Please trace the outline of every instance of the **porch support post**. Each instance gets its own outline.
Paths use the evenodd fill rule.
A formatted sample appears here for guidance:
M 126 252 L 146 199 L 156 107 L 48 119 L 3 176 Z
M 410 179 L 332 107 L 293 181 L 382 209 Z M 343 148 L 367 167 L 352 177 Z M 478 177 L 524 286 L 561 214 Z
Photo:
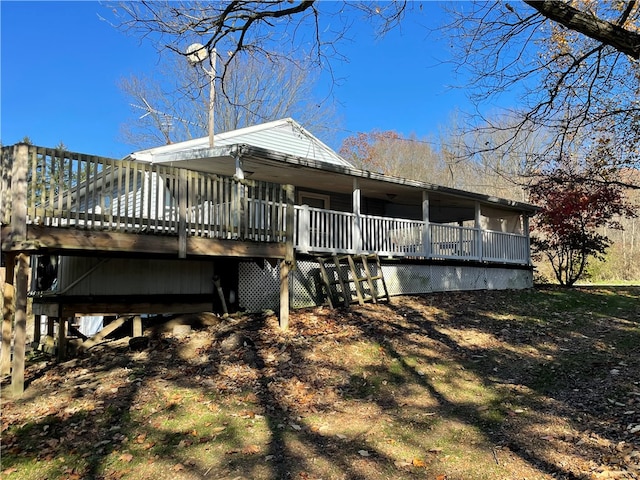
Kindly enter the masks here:
M 241 180 L 245 178 L 243 168 L 243 164 L 242 159 L 240 154 L 236 153 L 235 158 L 235 176 L 239 179 Z
M 363 247 L 363 241 L 361 219 L 361 191 L 359 185 L 358 178 L 353 178 L 353 192 L 352 196 L 353 200 L 353 204 L 354 222 L 352 235 L 353 235 L 352 241 L 354 250 L 357 252 L 361 251 Z
M 476 201 L 475 204 L 475 221 L 474 225 L 476 232 L 476 252 L 477 256 L 480 261 L 483 259 L 483 233 L 481 227 L 481 207 L 480 203 Z
M 180 168 L 178 171 L 178 209 L 179 213 L 178 230 L 178 257 L 182 259 L 186 258 L 187 242 L 187 189 L 188 181 L 187 170 Z
M 25 354 L 26 346 L 27 303 L 28 281 L 29 256 L 21 252 L 17 257 L 16 270 L 15 333 L 15 337 L 13 351 L 13 358 L 11 376 L 12 380 L 11 385 L 13 395 L 20 397 L 24 391 Z
M 280 263 L 280 300 L 279 325 L 282 330 L 287 330 L 289 325 L 290 295 L 290 273 L 292 269 L 295 257 L 294 246 L 294 205 L 295 201 L 294 196 L 294 189 L 293 185 L 285 185 L 286 199 L 286 227 L 285 236 L 286 240 L 285 251 L 285 257 Z
M 529 216 L 525 213 L 523 213 L 523 232 L 525 236 L 526 240 L 526 249 L 525 258 L 527 265 L 532 265 L 531 258 L 531 254 L 530 233 Z
M 310 211 L 308 205 L 302 205 L 298 221 L 298 240 L 299 244 L 298 247 L 300 252 L 304 253 L 308 253 L 309 249 L 311 231 L 310 216 Z
M 9 375 L 11 368 L 11 344 L 13 328 L 13 323 L 15 311 L 15 264 L 16 256 L 12 253 L 7 253 L 5 268 L 5 274 L 3 294 L 3 313 L 2 336 L 2 344 L 0 354 L 0 372 L 1 376 Z
M 424 224 L 422 235 L 423 253 L 426 259 L 431 257 L 431 237 L 429 211 L 429 197 L 427 191 L 422 191 L 422 216 Z

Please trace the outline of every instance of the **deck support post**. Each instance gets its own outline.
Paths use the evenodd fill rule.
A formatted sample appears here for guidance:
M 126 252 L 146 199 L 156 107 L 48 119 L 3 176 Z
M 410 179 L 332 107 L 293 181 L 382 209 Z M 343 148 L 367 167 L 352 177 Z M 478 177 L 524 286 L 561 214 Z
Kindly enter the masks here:
M 290 295 L 290 273 L 294 263 L 295 258 L 294 245 L 294 225 L 295 217 L 294 206 L 295 202 L 293 185 L 285 185 L 286 203 L 285 257 L 280 263 L 280 298 L 279 325 L 282 330 L 287 330 L 289 325 Z
M 143 333 L 142 322 L 141 315 L 137 315 L 133 317 L 133 327 L 132 336 L 135 337 L 141 337 Z
M 8 253 L 6 259 L 3 295 L 3 312 L 2 335 L 2 344 L 0 352 L 0 372 L 1 376 L 9 375 L 11 369 L 11 345 L 13 329 L 13 325 L 15 310 L 15 266 L 16 254 Z
M 431 257 L 431 236 L 429 210 L 429 197 L 427 191 L 422 191 L 422 216 L 424 224 L 422 235 L 423 253 L 426 259 Z
M 19 397 L 23 394 L 24 390 L 25 354 L 26 344 L 27 304 L 28 282 L 29 256 L 21 252 L 17 257 L 16 268 L 15 311 L 15 334 L 11 375 L 12 380 L 11 385 L 13 395 Z
M 53 338 L 55 333 L 55 321 L 54 317 L 48 316 L 47 317 L 47 336 Z
M 58 361 L 63 361 L 66 359 L 67 341 L 66 335 L 67 325 L 67 318 L 61 315 L 58 319 L 58 336 L 57 355 Z
M 41 338 L 41 334 L 43 315 L 34 315 L 34 325 L 33 340 L 32 344 L 34 348 L 38 348 L 36 347 L 40 344 Z

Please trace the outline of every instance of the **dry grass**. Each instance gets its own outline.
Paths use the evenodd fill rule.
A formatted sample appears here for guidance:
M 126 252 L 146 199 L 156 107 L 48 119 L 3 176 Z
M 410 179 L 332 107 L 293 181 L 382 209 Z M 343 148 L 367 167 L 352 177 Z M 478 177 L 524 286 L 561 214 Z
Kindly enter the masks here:
M 146 352 L 130 352 L 125 338 L 93 349 L 85 356 L 63 364 L 35 363 L 29 368 L 30 384 L 22 401 L 2 401 L 2 479 L 124 478 L 371 479 L 399 478 L 464 479 L 543 479 L 640 478 L 640 287 L 570 289 L 546 289 L 526 291 L 449 293 L 395 298 L 390 305 L 355 307 L 347 311 L 318 308 L 294 312 L 290 332 L 280 332 L 273 316 L 238 316 L 223 324 L 195 331 L 187 337 L 155 336 Z

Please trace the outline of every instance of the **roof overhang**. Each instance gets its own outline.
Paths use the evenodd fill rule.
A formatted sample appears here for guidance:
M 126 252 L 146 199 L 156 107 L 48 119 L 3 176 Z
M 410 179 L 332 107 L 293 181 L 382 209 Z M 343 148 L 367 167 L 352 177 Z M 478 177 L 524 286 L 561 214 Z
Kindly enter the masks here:
M 414 205 L 422 203 L 423 191 L 429 195 L 429 202 L 434 205 L 440 204 L 451 206 L 467 206 L 476 202 L 516 211 L 529 215 L 535 214 L 540 208 L 530 204 L 404 178 L 289 155 L 264 148 L 243 144 L 176 151 L 151 155 L 145 152 L 132 154 L 131 159 L 158 164 L 163 164 L 205 172 L 231 176 L 235 175 L 237 162 L 240 161 L 245 175 L 252 179 L 284 184 L 291 184 L 302 189 L 349 194 L 353 192 L 355 179 L 364 196 L 372 198 L 378 198 L 400 204 Z

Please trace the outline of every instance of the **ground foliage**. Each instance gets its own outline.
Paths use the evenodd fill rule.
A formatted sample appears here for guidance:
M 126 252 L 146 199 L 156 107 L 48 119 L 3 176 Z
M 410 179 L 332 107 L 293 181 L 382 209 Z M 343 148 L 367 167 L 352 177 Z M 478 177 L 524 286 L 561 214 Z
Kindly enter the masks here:
M 225 320 L 211 317 L 185 336 L 148 328 L 149 348 L 132 352 L 126 337 L 93 348 L 81 357 L 59 364 L 37 358 L 27 369 L 29 387 L 21 400 L 2 399 L 2 478 L 12 479 L 283 478 L 381 479 L 385 478 L 470 479 L 561 479 L 640 478 L 640 287 L 446 293 L 392 298 L 392 304 L 355 306 L 348 310 L 313 308 L 292 312 L 290 331 L 280 332 L 274 314 L 236 316 Z

